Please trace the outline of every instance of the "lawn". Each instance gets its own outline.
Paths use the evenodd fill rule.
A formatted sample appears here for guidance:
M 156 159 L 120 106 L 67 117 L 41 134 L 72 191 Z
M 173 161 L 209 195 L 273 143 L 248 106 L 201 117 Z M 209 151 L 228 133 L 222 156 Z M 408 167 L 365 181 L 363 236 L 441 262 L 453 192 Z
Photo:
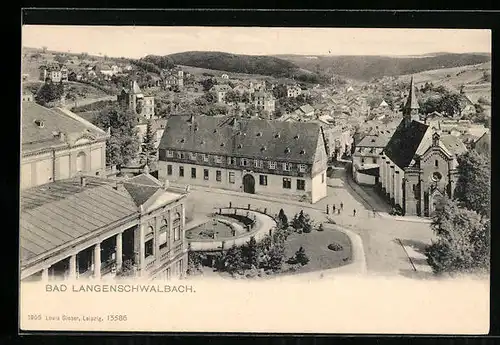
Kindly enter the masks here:
M 302 273 L 328 269 L 342 266 L 346 264 L 350 263 L 352 254 L 351 243 L 347 235 L 339 231 L 335 230 L 326 229 L 323 231 L 314 230 L 310 233 L 301 233 L 303 234 L 293 233 L 287 240 L 285 250 L 286 260 L 294 255 L 297 250 L 302 246 L 310 260 L 306 265 L 299 268 L 293 273 Z M 328 244 L 337 243 L 341 245 L 343 249 L 338 251 L 328 250 Z M 286 271 L 286 263 L 283 272 L 285 274 L 291 273 Z

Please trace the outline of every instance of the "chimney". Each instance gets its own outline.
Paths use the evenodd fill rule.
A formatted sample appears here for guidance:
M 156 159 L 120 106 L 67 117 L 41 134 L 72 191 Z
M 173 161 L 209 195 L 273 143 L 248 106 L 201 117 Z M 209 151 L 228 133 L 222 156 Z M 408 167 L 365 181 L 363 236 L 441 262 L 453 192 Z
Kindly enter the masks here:
M 81 176 L 80 179 L 80 183 L 81 187 L 85 187 L 86 185 L 86 178 L 85 176 Z

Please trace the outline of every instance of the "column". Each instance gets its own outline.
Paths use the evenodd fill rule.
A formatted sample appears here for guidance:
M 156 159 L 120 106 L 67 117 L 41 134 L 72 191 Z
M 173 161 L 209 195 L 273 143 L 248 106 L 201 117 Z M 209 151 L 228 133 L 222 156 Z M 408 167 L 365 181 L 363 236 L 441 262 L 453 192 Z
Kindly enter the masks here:
M 69 278 L 72 279 L 76 279 L 76 273 L 77 267 L 76 262 L 77 262 L 76 258 L 77 254 L 73 254 L 75 255 L 70 256 L 69 261 Z
M 386 166 L 385 162 L 385 158 L 383 155 L 380 160 L 379 168 L 380 180 L 381 186 L 383 191 L 386 187 L 385 180 L 385 174 L 386 174 L 385 170 Z
M 385 171 L 386 194 L 389 195 L 390 191 L 390 182 L 389 184 L 390 178 L 390 170 L 389 163 L 388 159 L 385 163 L 386 166 Z
M 123 233 L 121 232 L 116 235 L 116 268 L 117 270 L 121 270 L 122 266 L 123 255 L 122 244 L 122 237 Z
M 155 248 L 154 247 L 154 252 L 156 263 L 156 264 L 160 264 L 160 241 L 159 237 L 161 224 L 160 215 L 157 215 L 155 218 L 154 240 L 154 244 Z
M 49 280 L 49 276 L 48 272 L 49 268 L 48 267 L 43 269 L 42 270 L 42 281 L 47 282 Z
M 185 206 L 183 202 L 181 205 L 181 229 L 183 232 L 185 225 Z
M 390 167 L 390 182 L 391 188 L 390 186 L 391 191 L 390 195 L 391 199 L 394 198 L 395 180 L 394 166 L 392 164 Z
M 144 224 L 140 224 L 139 229 L 139 259 L 138 266 L 140 273 L 140 275 L 142 275 L 145 269 L 145 226 Z
M 399 203 L 400 193 L 400 184 L 399 182 L 400 178 L 400 174 L 396 166 L 395 171 L 395 180 L 394 178 L 395 189 L 394 194 L 395 204 L 401 204 Z
M 174 236 L 173 231 L 174 227 L 173 222 L 175 209 L 170 209 L 169 211 L 169 215 L 168 234 L 168 240 L 170 251 L 170 257 L 171 257 L 173 253 L 174 243 Z
M 94 278 L 99 279 L 101 276 L 101 245 L 102 244 L 98 243 L 94 246 L 94 255 L 93 259 L 94 263 Z

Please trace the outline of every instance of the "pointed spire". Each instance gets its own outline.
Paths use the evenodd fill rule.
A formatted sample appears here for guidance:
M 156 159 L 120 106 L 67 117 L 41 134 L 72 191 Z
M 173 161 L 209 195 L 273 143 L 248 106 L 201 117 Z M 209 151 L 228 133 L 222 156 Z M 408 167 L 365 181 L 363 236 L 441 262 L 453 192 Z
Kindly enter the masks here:
M 410 84 L 408 97 L 406 102 L 405 107 L 407 109 L 419 109 L 419 107 L 418 102 L 416 97 L 416 93 L 413 75 L 411 78 Z

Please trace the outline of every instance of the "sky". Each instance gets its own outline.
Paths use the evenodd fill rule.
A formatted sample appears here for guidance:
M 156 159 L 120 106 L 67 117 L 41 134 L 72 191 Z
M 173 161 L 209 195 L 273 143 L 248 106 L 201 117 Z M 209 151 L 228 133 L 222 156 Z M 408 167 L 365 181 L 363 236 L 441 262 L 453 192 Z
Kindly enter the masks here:
M 92 55 L 100 54 L 115 57 L 139 58 L 149 54 L 164 55 L 187 51 L 220 51 L 237 54 L 264 55 L 291 54 L 314 55 L 418 55 L 439 52 L 461 53 L 468 52 L 491 52 L 491 30 L 453 29 L 375 29 L 353 28 L 275 28 L 253 27 L 195 27 L 87 26 L 58 26 L 24 25 L 22 29 L 22 44 L 26 47 L 40 48 L 45 46 L 50 50 L 77 53 L 86 52 Z

